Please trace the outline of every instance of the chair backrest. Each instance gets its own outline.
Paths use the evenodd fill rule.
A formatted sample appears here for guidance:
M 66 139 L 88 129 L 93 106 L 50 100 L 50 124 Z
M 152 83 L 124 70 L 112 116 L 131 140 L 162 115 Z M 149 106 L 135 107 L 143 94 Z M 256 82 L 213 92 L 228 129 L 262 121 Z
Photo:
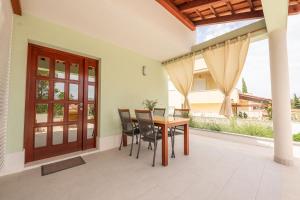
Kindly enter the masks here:
M 119 115 L 121 120 L 122 128 L 123 132 L 129 132 L 133 130 L 133 125 L 132 120 L 131 118 L 129 109 L 118 109 Z
M 190 109 L 176 109 L 175 107 L 173 117 L 176 117 L 189 118 L 189 115 Z
M 156 116 L 160 116 L 164 117 L 166 109 L 164 108 L 154 108 L 153 115 Z
M 140 134 L 146 137 L 152 136 L 156 137 L 154 129 L 154 123 L 153 119 L 152 112 L 148 110 L 135 110 L 136 118 L 138 122 L 138 126 L 140 131 Z

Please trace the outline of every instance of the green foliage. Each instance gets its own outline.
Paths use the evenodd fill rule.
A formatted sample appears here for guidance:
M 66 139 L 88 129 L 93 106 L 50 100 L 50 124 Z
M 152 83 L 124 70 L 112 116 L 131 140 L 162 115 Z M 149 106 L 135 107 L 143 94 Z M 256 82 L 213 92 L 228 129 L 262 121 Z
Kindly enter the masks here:
M 248 116 L 246 112 L 242 112 L 240 111 L 238 115 L 238 117 L 244 119 L 242 118 L 247 119 L 248 117 Z
M 296 94 L 294 94 L 294 96 L 292 100 L 292 104 L 291 102 L 292 105 L 291 105 L 293 109 L 300 109 L 300 101 L 299 96 L 298 98 Z
M 189 118 L 190 116 L 189 117 L 189 112 L 182 112 L 182 117 L 185 118 Z
M 157 100 L 151 100 L 147 99 L 143 101 L 143 103 L 144 107 L 152 111 L 153 111 L 158 102 Z
M 273 119 L 272 118 L 272 105 L 270 104 L 266 106 L 265 109 L 267 112 L 269 120 Z
M 230 123 L 218 123 L 212 120 L 208 121 L 209 122 L 201 121 L 197 121 L 191 117 L 190 122 L 190 127 L 220 132 L 228 132 L 245 135 L 255 136 L 260 137 L 273 138 L 273 130 L 271 126 L 269 126 L 262 124 L 253 122 L 243 123 L 238 123 L 236 118 L 232 117 L 229 122 Z M 300 142 L 300 133 L 298 133 L 293 135 L 293 140 L 296 141 Z
M 48 111 L 48 104 L 36 104 L 36 113 L 40 114 L 45 113 L 49 112 Z
M 238 126 L 237 122 L 237 118 L 235 117 L 231 117 L 230 120 L 230 127 L 233 127 L 234 128 Z
M 293 140 L 299 142 L 300 142 L 300 132 L 298 133 L 293 135 Z
M 238 116 L 239 118 L 243 118 L 243 113 L 241 112 L 239 112 Z
M 56 88 L 54 90 L 54 92 L 56 97 L 58 97 L 58 99 L 64 99 L 65 93 L 63 92 L 59 92 L 61 91 Z M 71 95 L 72 95 L 72 94 L 71 93 Z
M 49 96 L 48 92 L 49 88 L 49 81 L 44 80 L 40 80 L 39 82 L 38 80 L 37 91 L 37 98 L 40 99 L 48 99 L 48 94 Z
M 242 93 L 248 93 L 247 86 L 245 81 L 243 77 L 242 79 Z
M 54 116 L 60 116 L 64 114 L 64 105 L 62 104 L 55 104 L 53 105 L 54 107 Z
M 246 135 L 256 136 L 263 137 L 272 138 L 273 136 L 273 131 L 271 127 L 265 125 L 257 124 L 259 123 L 254 123 L 238 124 L 236 118 L 231 118 L 229 124 L 225 124 L 217 123 L 212 121 L 208 122 L 203 122 L 191 120 L 190 125 L 191 127 L 216 131 L 220 131 L 236 133 Z
M 221 131 L 222 129 L 220 125 L 214 122 L 198 122 L 194 121 L 191 117 L 190 122 L 190 127 L 204 129 L 215 131 Z
M 236 133 L 247 135 L 263 137 L 272 138 L 273 136 L 273 131 L 271 127 L 265 126 L 260 124 L 248 123 L 249 124 L 245 124 L 238 126 L 236 129 L 232 130 Z

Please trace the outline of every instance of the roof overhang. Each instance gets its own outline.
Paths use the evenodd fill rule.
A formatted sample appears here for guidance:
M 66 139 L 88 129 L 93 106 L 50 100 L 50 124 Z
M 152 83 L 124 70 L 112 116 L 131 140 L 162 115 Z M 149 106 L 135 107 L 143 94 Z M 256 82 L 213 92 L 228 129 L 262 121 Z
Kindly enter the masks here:
M 19 15 L 21 16 L 22 14 L 22 10 L 20 0 L 11 0 L 12 9 L 14 14 Z
M 95 0 L 84 1 L 64 0 L 51 0 L 47 1 L 35 0 L 21 1 L 23 14 L 22 18 L 25 20 L 29 19 L 42 20 L 67 28 L 93 38 L 99 40 L 127 49 L 141 55 L 160 61 L 182 54 L 190 50 L 190 47 L 196 43 L 196 32 L 192 32 L 184 26 L 177 19 L 172 16 L 154 0 L 133 1 L 131 0 L 107 0 L 103 1 Z
M 230 22 L 239 20 L 258 19 L 264 18 L 264 14 L 263 7 L 266 8 L 262 4 L 262 0 L 155 0 L 159 3 L 191 30 L 194 31 L 196 26 L 203 25 L 221 23 Z M 285 0 L 288 6 L 288 14 L 295 14 L 300 12 L 300 2 L 297 0 L 291 0 L 287 1 Z M 271 4 L 277 4 L 277 0 L 269 0 L 268 6 L 271 11 L 274 7 Z M 277 12 L 273 10 L 272 12 L 276 14 Z M 277 7 L 281 10 L 283 8 Z
M 250 32 L 250 42 L 254 42 L 260 40 L 266 39 L 267 37 L 267 31 L 266 24 L 264 19 L 258 21 L 248 25 L 229 32 L 202 43 L 192 46 L 190 52 L 186 52 L 186 54 L 180 55 L 173 58 L 171 58 L 162 62 L 164 64 L 181 58 L 192 54 L 196 54 L 198 57 L 202 57 L 201 52 L 203 50 L 211 46 L 214 46 L 218 44 L 223 43 L 228 40 L 230 40 L 236 38 L 240 36 L 246 35 Z
M 239 93 L 239 99 L 246 100 L 259 103 L 271 103 L 272 101 L 271 99 L 260 97 L 248 94 Z
M 249 33 L 250 33 L 251 42 L 263 39 L 267 37 L 267 32 L 265 20 L 260 20 L 258 21 L 243 27 L 237 29 L 212 39 L 197 45 L 195 45 L 190 49 L 193 51 L 200 51 L 209 47 L 235 38 L 241 36 L 245 35 Z

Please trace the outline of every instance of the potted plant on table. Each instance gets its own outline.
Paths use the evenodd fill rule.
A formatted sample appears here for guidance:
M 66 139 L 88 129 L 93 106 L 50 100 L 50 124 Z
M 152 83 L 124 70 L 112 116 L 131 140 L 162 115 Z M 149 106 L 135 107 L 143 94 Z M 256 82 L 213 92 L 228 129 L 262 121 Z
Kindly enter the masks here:
M 143 103 L 144 107 L 148 109 L 153 112 L 153 111 L 156 106 L 158 102 L 157 100 L 151 100 L 147 99 L 143 101 Z

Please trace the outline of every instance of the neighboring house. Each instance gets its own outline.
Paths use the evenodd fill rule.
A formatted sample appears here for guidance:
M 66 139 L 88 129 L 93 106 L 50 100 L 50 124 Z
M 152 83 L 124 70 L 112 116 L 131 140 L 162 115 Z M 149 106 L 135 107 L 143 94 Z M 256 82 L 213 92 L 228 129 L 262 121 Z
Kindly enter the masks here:
M 268 114 L 266 110 L 267 107 L 272 104 L 272 100 L 271 99 L 255 96 L 251 94 L 246 93 L 248 94 L 239 93 L 239 98 L 238 103 L 234 103 L 232 104 L 233 110 L 236 115 L 238 115 L 241 113 L 246 113 L 248 117 L 252 118 L 256 118 L 260 119 L 264 118 L 268 118 Z
M 197 67 L 194 73 L 194 79 L 192 88 L 189 97 L 190 104 L 194 115 L 201 116 L 210 117 L 214 117 L 219 116 L 219 111 L 223 102 L 224 96 L 218 89 L 216 84 L 211 75 L 209 71 L 206 67 Z M 270 99 L 263 98 L 254 96 L 250 94 L 243 94 L 237 89 L 233 89 L 231 96 L 233 108 L 233 112 L 238 116 L 239 112 L 246 113 L 248 117 L 262 118 L 265 114 L 264 108 L 266 104 L 271 103 Z M 199 60 L 198 63 L 199 66 Z
M 218 89 L 216 84 L 207 68 L 203 66 L 203 60 L 199 59 L 198 64 L 196 61 L 196 66 L 195 68 L 193 85 L 189 97 L 190 104 L 194 115 L 204 116 L 211 117 L 217 117 L 223 101 L 224 95 Z M 238 95 L 237 91 L 235 89 L 231 95 L 233 103 L 237 103 Z

